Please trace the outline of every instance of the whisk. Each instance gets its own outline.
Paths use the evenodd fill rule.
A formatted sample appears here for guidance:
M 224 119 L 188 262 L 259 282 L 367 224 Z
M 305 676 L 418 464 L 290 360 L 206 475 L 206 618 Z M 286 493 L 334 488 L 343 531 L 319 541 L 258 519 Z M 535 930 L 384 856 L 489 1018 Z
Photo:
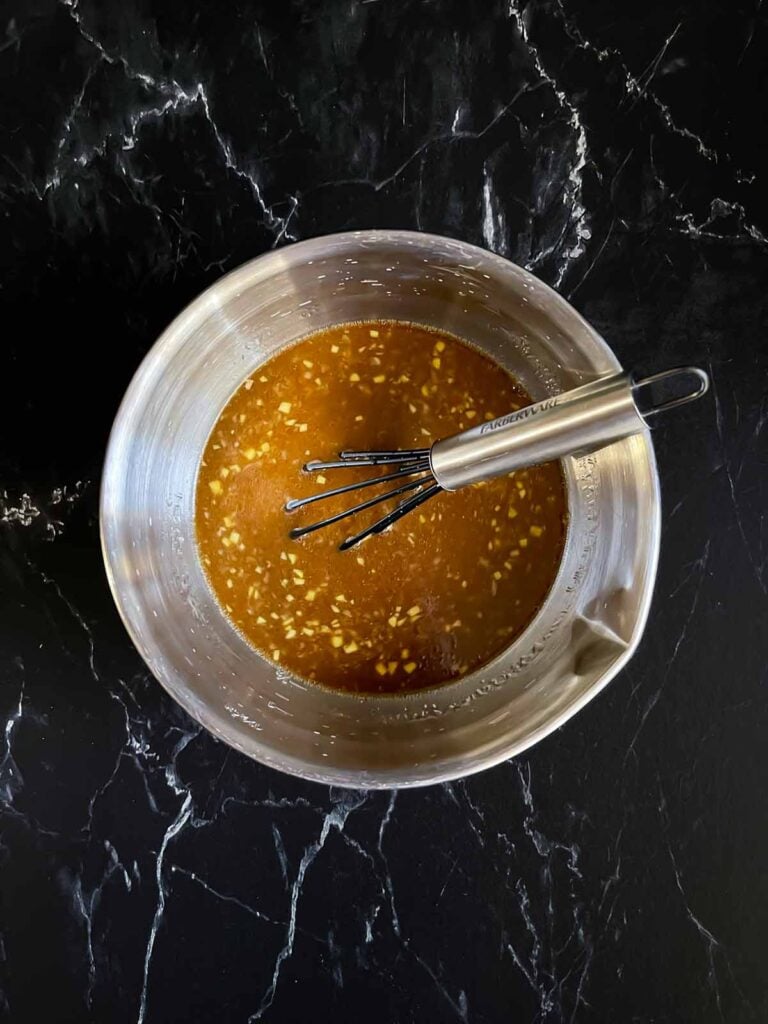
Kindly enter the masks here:
M 584 454 L 648 429 L 646 419 L 703 396 L 710 386 L 706 372 L 694 367 L 679 367 L 639 380 L 624 372 L 609 375 L 435 442 L 430 448 L 382 451 L 341 451 L 336 460 L 307 462 L 303 468 L 308 473 L 364 467 L 391 467 L 391 471 L 359 482 L 349 483 L 302 498 L 289 500 L 284 507 L 289 513 L 325 499 L 387 484 L 395 485 L 339 513 L 289 531 L 294 540 L 394 499 L 400 499 L 390 511 L 341 543 L 338 550 L 348 550 L 370 536 L 381 533 L 442 491 L 450 491 L 570 454 Z

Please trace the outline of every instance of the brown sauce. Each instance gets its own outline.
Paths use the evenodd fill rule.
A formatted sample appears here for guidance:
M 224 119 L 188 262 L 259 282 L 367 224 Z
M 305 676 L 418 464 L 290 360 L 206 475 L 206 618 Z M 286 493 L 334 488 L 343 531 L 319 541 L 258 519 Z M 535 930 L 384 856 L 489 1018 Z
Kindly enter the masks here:
M 509 374 L 487 356 L 452 336 L 404 322 L 368 322 L 336 327 L 313 335 L 271 358 L 237 389 L 221 414 L 206 444 L 197 482 L 196 523 L 199 552 L 212 589 L 235 627 L 261 652 L 298 676 L 336 689 L 364 693 L 399 693 L 449 682 L 487 663 L 526 628 L 543 602 L 557 573 L 565 540 L 566 496 L 560 464 L 551 463 L 451 493 L 439 494 L 384 533 L 341 553 L 337 544 L 386 511 L 383 505 L 294 541 L 288 529 L 332 515 L 362 500 L 362 496 L 342 495 L 289 514 L 284 511 L 285 501 L 388 470 L 345 469 L 310 475 L 301 471 L 309 458 L 331 459 L 342 449 L 428 448 L 435 440 L 531 403 L 530 397 Z

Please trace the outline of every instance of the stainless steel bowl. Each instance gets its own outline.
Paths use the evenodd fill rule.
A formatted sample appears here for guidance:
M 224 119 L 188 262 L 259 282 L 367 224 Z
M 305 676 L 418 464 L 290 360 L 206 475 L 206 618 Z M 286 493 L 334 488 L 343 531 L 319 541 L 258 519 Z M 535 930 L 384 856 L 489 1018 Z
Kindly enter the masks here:
M 432 325 L 472 341 L 507 367 L 537 400 L 620 368 L 609 347 L 566 301 L 526 271 L 481 249 L 442 237 L 412 232 L 368 231 L 325 236 L 264 255 L 224 277 L 191 304 L 160 337 L 132 380 L 112 430 L 102 485 L 101 518 L 103 553 L 114 598 L 132 639 L 157 679 L 189 714 L 226 743 L 270 766 L 306 778 L 353 788 L 419 786 L 471 774 L 517 754 L 562 725 L 602 689 L 632 655 L 644 627 L 656 571 L 659 541 L 659 489 L 652 446 L 647 433 L 616 444 L 593 455 L 565 460 L 571 520 L 562 564 L 552 592 L 529 628 L 504 653 L 480 671 L 445 687 L 401 697 L 354 697 L 311 686 L 265 660 L 232 628 L 213 596 L 201 568 L 194 537 L 194 497 L 197 468 L 207 437 L 221 410 L 239 383 L 272 354 L 311 332 L 348 320 L 392 318 Z

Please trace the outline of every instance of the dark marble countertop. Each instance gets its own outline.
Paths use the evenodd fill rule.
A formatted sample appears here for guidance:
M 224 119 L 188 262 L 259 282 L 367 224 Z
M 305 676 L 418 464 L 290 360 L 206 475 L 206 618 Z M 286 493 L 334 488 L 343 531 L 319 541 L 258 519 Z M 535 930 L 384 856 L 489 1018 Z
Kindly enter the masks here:
M 768 712 L 768 289 L 765 120 L 768 25 L 760 1 L 617 4 L 604 1 L 304 0 L 183 4 L 173 0 L 10 0 L 0 26 L 1 369 L 0 498 L 0 961 L 2 1018 L 15 1022 L 453 1022 L 762 1022 L 768 1020 L 768 816 L 765 809 Z M 323 233 L 361 227 L 418 228 L 466 239 L 507 255 L 558 288 L 600 331 L 626 364 L 644 370 L 691 362 L 710 368 L 711 397 L 669 418 L 656 435 L 664 508 L 660 571 L 647 634 L 630 666 L 578 716 L 524 756 L 464 782 L 399 793 L 338 791 L 284 777 L 245 759 L 200 730 L 151 678 L 120 625 L 104 576 L 98 542 L 98 487 L 107 434 L 122 392 L 158 333 L 183 306 L 221 273 L 270 248 Z

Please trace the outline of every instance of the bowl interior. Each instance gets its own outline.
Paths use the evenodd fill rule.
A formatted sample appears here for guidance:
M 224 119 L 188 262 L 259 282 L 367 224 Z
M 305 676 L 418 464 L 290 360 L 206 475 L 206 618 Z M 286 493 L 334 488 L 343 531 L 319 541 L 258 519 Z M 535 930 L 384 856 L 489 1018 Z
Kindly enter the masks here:
M 558 579 L 543 607 L 526 632 L 486 668 L 442 688 L 399 697 L 358 697 L 314 687 L 269 663 L 236 632 L 221 611 L 202 572 L 194 537 L 194 483 L 202 450 L 219 413 L 239 383 L 273 353 L 312 332 L 337 323 L 370 319 L 402 319 L 444 329 L 483 349 L 514 373 L 536 400 L 618 369 L 618 363 L 603 341 L 563 299 L 524 270 L 473 246 L 417 232 L 348 233 L 304 242 L 254 260 L 217 282 L 178 317 L 153 347 L 129 387 L 111 436 L 102 489 L 102 542 L 114 597 L 134 642 L 157 678 L 188 712 L 224 741 L 265 763 L 303 777 L 360 787 L 414 785 L 466 775 L 517 753 L 561 724 L 603 686 L 631 654 L 644 624 L 656 568 L 659 527 L 658 488 L 650 439 L 643 434 L 582 458 L 564 460 L 570 510 L 569 531 Z

